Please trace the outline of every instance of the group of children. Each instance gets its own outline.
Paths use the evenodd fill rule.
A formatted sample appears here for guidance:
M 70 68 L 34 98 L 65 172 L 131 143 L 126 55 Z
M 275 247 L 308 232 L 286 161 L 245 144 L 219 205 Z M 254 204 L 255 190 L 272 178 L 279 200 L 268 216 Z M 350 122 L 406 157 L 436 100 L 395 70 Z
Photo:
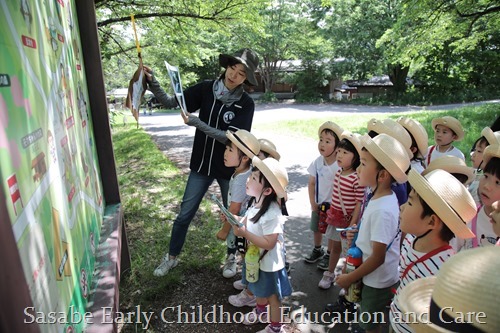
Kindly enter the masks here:
M 343 129 L 331 121 L 323 123 L 318 131 L 318 148 L 320 155 L 310 164 L 308 189 L 311 208 L 311 227 L 315 247 L 304 260 L 309 263 L 320 261 L 317 267 L 325 271 L 318 285 L 323 289 L 329 289 L 334 283 L 346 290 L 355 282 L 362 280 L 363 286 L 358 309 L 370 318 L 390 307 L 391 326 L 395 332 L 413 332 L 404 314 L 408 308 L 408 296 L 405 288 L 417 280 L 436 275 L 443 264 L 457 252 L 496 244 L 500 234 L 500 182 L 500 134 L 486 127 L 474 146 L 471 158 L 474 167 L 467 167 L 463 153 L 452 144 L 465 136 L 458 119 L 446 116 L 431 120 L 435 144 L 428 147 L 427 131 L 418 121 L 405 117 L 397 119 L 371 120 L 367 123 L 368 134 L 362 136 Z M 293 292 L 287 275 L 284 236 L 288 176 L 274 144 L 266 139 L 258 139 L 245 129 L 234 132 L 228 131 L 224 160 L 225 166 L 234 168 L 229 187 L 228 210 L 242 225 L 231 225 L 226 215 L 221 212 L 222 227 L 216 237 L 227 242 L 227 258 L 222 273 L 225 278 L 235 277 L 237 269 L 237 251 L 242 257 L 242 279 L 232 283 L 241 293 L 229 297 L 229 303 L 237 307 L 250 306 L 254 309 L 245 316 L 242 324 L 269 323 L 262 332 L 284 332 L 281 305 L 282 299 Z M 353 241 L 362 253 L 362 264 L 356 269 L 347 273 L 343 267 L 347 249 Z M 247 279 L 246 249 L 258 248 L 258 273 Z M 328 311 L 352 311 L 357 308 L 341 293 L 337 301 L 327 306 Z M 381 326 L 375 321 L 362 320 L 359 326 L 368 332 L 378 332 Z M 322 249 L 323 235 L 328 239 L 327 252 Z M 431 324 L 445 327 L 445 321 Z
M 319 284 L 320 289 L 328 289 L 335 283 L 344 289 L 336 302 L 327 306 L 328 311 L 353 311 L 357 308 L 343 296 L 343 292 L 357 281 L 362 280 L 363 286 L 358 309 L 361 314 L 373 314 L 367 318 L 374 318 L 390 304 L 391 328 L 396 332 L 413 332 L 403 313 L 409 307 L 401 307 L 400 294 L 412 281 L 437 274 L 442 264 L 459 251 L 499 244 L 500 228 L 499 210 L 500 190 L 500 133 L 485 128 L 473 146 L 471 158 L 474 167 L 466 166 L 464 154 L 452 143 L 464 139 L 464 131 L 459 121 L 449 115 L 431 120 L 435 144 L 428 147 L 428 133 L 417 120 L 405 117 L 396 120 L 370 120 L 367 125 L 368 134 L 361 136 L 345 131 L 333 122 L 327 122 L 320 126 L 318 147 L 320 156 L 309 165 L 309 196 L 311 207 L 311 229 L 313 233 L 314 249 L 304 260 L 309 263 L 320 261 L 318 268 L 326 270 Z M 342 274 L 335 268 L 344 266 L 340 258 L 353 238 L 362 255 L 362 264 L 352 272 Z M 359 326 L 368 332 L 378 332 L 381 326 L 374 321 L 362 320 Z M 323 231 L 328 240 L 327 253 L 322 248 Z M 432 324 L 446 328 L 446 322 L 437 320 L 434 316 Z M 326 222 L 328 226 L 324 232 L 322 225 Z

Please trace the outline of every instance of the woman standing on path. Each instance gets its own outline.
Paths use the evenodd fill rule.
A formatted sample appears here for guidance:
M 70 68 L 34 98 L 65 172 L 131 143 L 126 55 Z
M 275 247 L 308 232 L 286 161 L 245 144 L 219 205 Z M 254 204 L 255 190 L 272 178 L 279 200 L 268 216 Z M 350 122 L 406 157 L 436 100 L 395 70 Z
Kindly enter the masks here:
M 188 228 L 198 208 L 203 197 L 213 181 L 217 180 L 221 190 L 222 197 L 225 201 L 227 197 L 229 182 L 233 170 L 224 166 L 223 154 L 224 154 L 227 130 L 235 131 L 239 129 L 251 130 L 255 106 L 253 99 L 243 90 L 243 83 L 256 86 L 257 82 L 254 74 L 259 62 L 257 55 L 250 49 L 242 49 L 233 55 L 219 54 L 219 63 L 226 70 L 217 80 L 205 81 L 192 86 L 184 91 L 187 113 L 199 112 L 199 117 L 189 115 L 185 121 L 188 125 L 197 127 L 195 135 L 190 163 L 190 172 L 181 205 L 181 209 L 174 222 L 172 230 L 169 251 L 154 272 L 154 276 L 164 276 L 179 263 L 177 257 L 180 253 L 184 244 Z M 152 71 L 149 67 L 143 66 L 149 88 L 158 100 L 167 108 L 177 107 L 177 102 L 175 96 L 170 96 L 166 94 L 154 77 Z

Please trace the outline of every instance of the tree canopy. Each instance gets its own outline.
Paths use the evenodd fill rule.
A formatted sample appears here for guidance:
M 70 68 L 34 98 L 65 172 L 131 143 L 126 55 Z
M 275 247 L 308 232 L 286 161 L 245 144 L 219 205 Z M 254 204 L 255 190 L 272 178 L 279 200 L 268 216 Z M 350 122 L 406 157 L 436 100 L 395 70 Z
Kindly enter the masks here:
M 107 88 L 124 86 L 136 67 L 138 61 L 129 15 L 134 14 L 138 29 L 144 62 L 154 68 L 160 80 L 165 79 L 164 60 L 179 66 L 183 75 L 183 83 L 187 85 L 203 79 L 214 78 L 220 73 L 217 54 L 235 51 L 243 47 L 249 47 L 257 51 L 261 59 L 260 71 L 267 92 L 279 80 L 285 80 L 280 69 L 281 61 L 297 59 L 302 62 L 301 69 L 291 77 L 303 93 L 310 90 L 313 95 L 333 79 L 366 79 L 376 75 L 389 75 L 397 91 L 402 93 L 407 89 L 408 75 L 428 93 L 432 91 L 481 90 L 498 94 L 497 84 L 500 74 L 500 0 L 258 0 L 254 1 L 232 0 L 203 1 L 199 0 L 95 0 Z

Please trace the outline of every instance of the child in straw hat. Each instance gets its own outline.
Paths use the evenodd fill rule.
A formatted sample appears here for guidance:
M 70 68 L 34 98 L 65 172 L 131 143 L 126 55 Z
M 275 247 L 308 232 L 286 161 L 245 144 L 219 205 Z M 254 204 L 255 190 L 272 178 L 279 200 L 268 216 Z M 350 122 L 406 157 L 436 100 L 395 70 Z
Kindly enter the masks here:
M 304 259 L 306 263 L 314 263 L 320 260 L 318 267 L 323 270 L 327 270 L 328 268 L 331 249 L 330 243 L 326 255 L 322 247 L 323 235 L 326 231 L 326 212 L 332 200 L 333 183 L 334 177 L 339 168 L 336 159 L 337 153 L 337 149 L 343 129 L 334 122 L 328 121 L 321 125 L 318 131 L 318 150 L 320 154 L 309 166 L 307 170 L 309 174 L 308 189 L 309 199 L 311 210 L 310 229 L 313 233 L 314 248 Z
M 442 117 L 434 118 L 431 122 L 434 133 L 435 145 L 433 145 L 428 148 L 426 160 L 426 165 L 429 165 L 432 160 L 443 155 L 453 155 L 465 160 L 464 154 L 457 148 L 453 146 L 453 141 L 461 141 L 464 137 L 464 131 L 460 122 L 456 118 L 449 116 L 444 116 Z
M 500 332 L 500 317 L 498 313 L 498 309 L 500 294 L 500 280 L 498 276 L 498 267 L 500 267 L 500 248 L 495 246 L 464 251 L 453 256 L 443 264 L 437 275 L 415 280 L 402 289 L 399 295 L 399 300 L 402 312 L 415 331 L 419 333 L 435 332 L 446 333 L 458 332 L 477 333 L 495 333 Z
M 391 305 L 390 314 L 391 324 L 395 332 L 413 332 L 401 314 L 398 296 L 402 288 L 412 281 L 424 277 L 435 275 L 446 260 L 455 253 L 449 243 L 453 237 L 468 238 L 475 236 L 465 225 L 476 215 L 476 206 L 470 194 L 460 181 L 444 170 L 437 169 L 426 173 L 425 178 L 413 169 L 409 174 L 409 182 L 413 188 L 406 203 L 401 207 L 400 226 L 402 232 L 406 233 L 401 249 L 400 264 L 400 283 L 395 297 Z
M 341 287 L 346 289 L 354 282 L 362 279 L 364 285 L 362 291 L 360 306 L 361 313 L 365 320 L 361 321 L 360 326 L 368 332 L 377 332 L 380 328 L 377 319 L 391 301 L 393 295 L 392 291 L 397 285 L 399 279 L 398 268 L 400 250 L 399 213 L 399 206 L 396 195 L 391 189 L 392 182 L 404 183 L 408 180 L 405 171 L 410 167 L 410 159 L 404 146 L 394 138 L 382 133 L 372 139 L 367 135 L 361 137 L 362 150 L 360 155 L 361 163 L 358 169 L 359 185 L 364 186 L 369 186 L 372 190 L 373 195 L 364 208 L 359 225 L 359 230 L 356 244 L 363 254 L 363 263 L 351 273 L 339 275 L 335 282 Z M 370 313 L 369 319 L 365 317 Z
M 288 176 L 285 168 L 272 158 L 261 160 L 256 156 L 252 160 L 253 166 L 252 173 L 247 182 L 247 193 L 251 198 L 251 204 L 242 220 L 245 226 L 239 227 L 233 226 L 235 235 L 246 238 L 249 243 L 255 245 L 260 249 L 258 281 L 248 283 L 248 287 L 257 298 L 256 308 L 251 312 L 246 314 L 243 323 L 249 325 L 258 323 L 271 322 L 262 332 L 267 332 L 271 333 L 284 332 L 280 308 L 282 298 L 291 295 L 292 289 L 285 268 L 284 241 L 283 237 L 284 219 L 283 215 L 287 215 L 284 200 L 286 192 L 285 188 L 288 183 Z M 243 274 L 245 274 L 246 264 L 243 264 Z
M 412 141 L 410 136 L 406 129 L 402 125 L 395 121 L 388 118 L 381 121 L 376 119 L 372 119 L 367 123 L 368 134 L 372 139 L 379 134 L 384 133 L 394 138 L 400 142 L 404 147 L 410 159 L 413 154 L 411 150 Z M 394 182 L 391 186 L 392 190 L 396 195 L 398 199 L 399 205 L 404 204 L 407 200 L 408 195 L 409 191 L 407 187 L 407 183 L 399 184 Z
M 240 129 L 235 132 L 227 131 L 227 138 L 229 139 L 226 144 L 226 148 L 224 154 L 224 166 L 234 168 L 234 172 L 229 181 L 229 188 L 227 201 L 229 204 L 228 210 L 232 213 L 240 216 L 244 215 L 249 198 L 246 193 L 246 182 L 251 172 L 251 158 L 260 152 L 260 145 L 256 137 L 248 131 Z M 222 270 L 223 277 L 227 278 L 231 278 L 235 276 L 237 267 L 236 258 L 236 239 L 230 224 L 224 214 L 220 214 L 223 225 L 217 235 L 217 239 L 226 240 L 227 246 L 227 255 L 225 264 Z
M 495 245 L 499 238 L 495 233 L 490 222 L 489 216 L 493 211 L 493 204 L 500 199 L 500 144 L 494 144 L 489 146 L 484 150 L 483 159 L 485 166 L 483 172 L 483 176 L 479 182 L 478 193 L 481 204 L 478 209 L 478 214 L 471 222 L 470 226 L 471 230 L 476 236 L 471 240 L 466 241 L 462 249 L 474 248 L 481 246 L 488 246 Z
M 396 120 L 400 125 L 404 127 L 410 136 L 411 140 L 411 144 L 410 149 L 412 154 L 411 161 L 411 168 L 415 170 L 420 173 L 422 173 L 425 167 L 424 164 L 425 157 L 427 153 L 428 143 L 428 136 L 427 132 L 420 122 L 416 120 L 403 116 Z
M 449 155 L 445 156 L 442 156 L 433 160 L 425 170 L 421 173 L 423 177 L 424 176 L 434 170 L 439 169 L 443 170 L 449 173 L 462 183 L 465 187 L 466 186 L 471 183 L 474 178 L 474 169 L 466 165 L 465 161 L 455 156 Z
M 348 131 L 344 131 L 341 136 L 341 140 L 338 146 L 337 155 L 337 163 L 340 168 L 335 175 L 333 185 L 332 198 L 327 220 L 328 226 L 325 235 L 328 239 L 331 250 L 330 259 L 322 278 L 317 286 L 322 289 L 329 289 L 335 281 L 335 270 L 338 264 L 340 257 L 345 257 L 347 252 L 348 247 L 346 238 L 341 236 L 340 232 L 335 228 L 346 228 L 353 224 L 357 223 L 360 213 L 365 187 L 359 185 L 357 172 L 356 171 L 360 163 L 359 152 L 362 150 L 359 142 L 359 136 Z
M 482 136 L 474 143 L 473 148 L 471 152 L 471 157 L 472 165 L 475 170 L 475 178 L 469 187 L 469 191 L 470 191 L 475 201 L 479 204 L 479 198 L 477 192 L 479 182 L 483 174 L 482 169 L 484 166 L 483 157 L 484 149 L 491 144 L 500 144 L 500 131 L 494 133 L 489 127 L 485 127 L 481 133 Z
M 274 143 L 269 140 L 264 138 L 262 138 L 258 139 L 261 147 L 260 153 L 259 151 L 258 157 L 263 160 L 264 159 L 268 157 L 271 157 L 279 161 L 281 157 L 277 150 L 277 149 Z
M 237 307 L 248 306 L 255 306 L 256 298 L 248 288 L 241 278 L 233 283 L 233 287 L 237 290 L 242 291 L 238 294 L 229 296 L 229 301 L 232 305 Z M 268 157 L 271 157 L 279 161 L 281 157 L 277 150 L 276 146 L 270 140 L 263 138 L 258 139 L 260 146 L 260 151 L 257 156 L 262 160 Z M 246 240 L 242 237 L 235 237 L 238 245 L 243 245 Z M 289 263 L 285 261 L 285 265 L 288 272 Z M 242 252 L 242 258 L 244 255 Z

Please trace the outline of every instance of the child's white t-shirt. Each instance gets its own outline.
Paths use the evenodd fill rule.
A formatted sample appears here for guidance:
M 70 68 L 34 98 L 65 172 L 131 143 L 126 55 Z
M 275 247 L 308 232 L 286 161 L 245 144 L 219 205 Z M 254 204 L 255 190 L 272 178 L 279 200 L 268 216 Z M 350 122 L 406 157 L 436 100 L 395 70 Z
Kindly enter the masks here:
M 444 156 L 449 156 L 449 155 L 458 157 L 465 161 L 465 157 L 463 153 L 457 148 L 454 145 L 451 150 L 444 152 L 439 152 L 437 146 L 429 146 L 425 160 L 426 166 L 428 166 L 430 162 L 437 158 Z M 430 155 L 430 160 L 429 157 L 429 153 Z M 434 147 L 433 149 L 431 148 Z
M 399 211 L 399 206 L 397 197 L 394 193 L 387 195 L 379 198 L 370 200 L 363 214 L 356 244 L 361 250 L 363 254 L 363 263 L 372 255 L 372 241 L 391 245 L 385 254 L 385 262 L 374 271 L 363 277 L 363 283 L 368 286 L 375 288 L 386 288 L 391 286 L 398 282 L 399 278 L 398 268 L 400 252 Z
M 422 162 L 417 160 L 412 160 L 411 163 L 411 169 L 415 170 L 416 171 L 420 174 L 425 170 L 423 164 L 422 166 Z
M 333 183 L 336 172 L 340 169 L 336 161 L 328 166 L 321 155 L 311 163 L 307 170 L 310 175 L 316 178 L 316 189 L 315 193 L 317 202 L 315 203 L 319 204 L 323 202 L 331 202 L 332 198 Z
M 234 175 L 230 178 L 228 196 L 228 203 L 234 202 L 242 204 L 240 209 L 239 216 L 243 216 L 247 208 L 248 202 L 250 198 L 246 193 L 246 183 L 248 178 L 251 173 L 251 169 L 250 167 L 245 171 L 236 175 Z
M 258 236 L 261 236 L 273 234 L 279 234 L 277 243 L 274 248 L 270 250 L 265 254 L 260 263 L 260 270 L 267 272 L 273 272 L 278 271 L 285 267 L 284 246 L 284 239 L 283 235 L 285 218 L 282 214 L 280 206 L 276 203 L 272 203 L 267 210 L 256 223 L 252 222 L 250 219 L 257 214 L 260 208 L 251 207 L 247 210 L 246 215 L 247 216 L 246 227 L 248 231 Z M 264 253 L 264 249 L 260 249 L 260 254 Z
M 498 240 L 498 236 L 494 232 L 493 227 L 490 221 L 490 219 L 487 215 L 485 211 L 485 207 L 483 206 L 478 213 L 477 217 L 476 228 L 476 234 L 478 247 L 490 246 L 494 246 Z M 465 242 L 464 249 L 468 249 L 473 248 L 473 243 L 472 239 L 467 239 Z M 472 231 L 472 222 L 467 225 Z

